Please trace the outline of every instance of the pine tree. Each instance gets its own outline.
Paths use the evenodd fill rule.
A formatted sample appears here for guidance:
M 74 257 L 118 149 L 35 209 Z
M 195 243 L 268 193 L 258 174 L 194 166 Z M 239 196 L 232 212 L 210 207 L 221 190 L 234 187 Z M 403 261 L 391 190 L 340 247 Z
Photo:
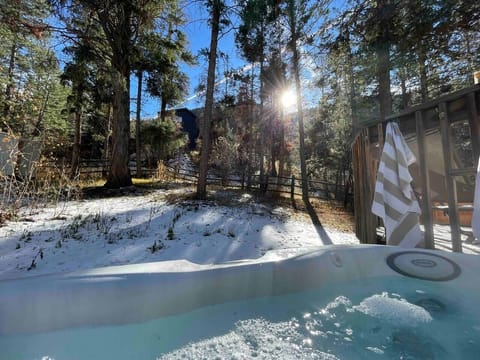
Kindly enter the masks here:
M 305 150 L 304 118 L 301 71 L 301 57 L 300 46 L 305 44 L 311 41 L 309 32 L 315 27 L 314 22 L 318 20 L 318 16 L 324 13 L 325 9 L 325 3 L 321 2 L 314 5 L 305 0 L 286 0 L 285 12 L 286 22 L 288 26 L 288 38 L 287 45 L 292 55 L 292 71 L 295 84 L 296 98 L 296 106 L 297 108 L 296 115 L 298 122 L 299 133 L 300 161 L 302 181 L 302 199 L 307 204 L 309 203 L 307 169 L 306 165 Z
M 1 116 L 0 128 L 11 131 L 20 136 L 36 136 L 40 134 L 48 121 L 59 121 L 58 117 L 47 119 L 45 114 L 49 113 L 52 105 L 51 98 L 61 96 L 57 89 L 59 72 L 58 62 L 53 51 L 48 48 L 51 46 L 50 37 L 46 20 L 50 12 L 50 7 L 46 1 L 33 1 L 25 0 L 10 2 L 2 0 L 0 8 L 0 32 L 2 40 L 0 47 L 0 82 L 2 90 L 0 94 L 0 112 Z M 58 112 L 55 116 L 61 116 Z
M 204 120 L 201 129 L 202 146 L 199 167 L 199 176 L 197 184 L 197 190 L 196 195 L 198 199 L 206 199 L 206 191 L 208 166 L 211 143 L 211 124 L 213 115 L 215 76 L 216 61 L 217 55 L 218 38 L 222 24 L 226 23 L 225 15 L 226 7 L 223 0 L 210 0 L 206 3 L 209 8 L 211 17 L 210 21 L 211 33 L 209 52 L 207 83 L 205 104 L 204 113 Z
M 163 6 L 164 2 L 159 0 L 139 0 L 135 1 L 125 0 L 113 2 L 109 1 L 77 0 L 59 0 L 60 5 L 69 17 L 74 17 L 76 13 L 84 12 L 89 14 L 92 21 L 102 30 L 107 48 L 107 54 L 102 54 L 99 50 L 95 56 L 102 56 L 107 55 L 111 68 L 113 95 L 112 134 L 113 146 L 109 172 L 105 186 L 115 188 L 132 185 L 132 181 L 128 166 L 129 154 L 130 120 L 130 75 L 134 67 L 135 60 L 139 58 L 138 54 L 141 50 L 137 44 L 142 30 L 150 27 L 158 13 L 157 9 Z M 72 28 L 71 32 L 75 37 L 79 38 L 84 35 L 82 29 Z

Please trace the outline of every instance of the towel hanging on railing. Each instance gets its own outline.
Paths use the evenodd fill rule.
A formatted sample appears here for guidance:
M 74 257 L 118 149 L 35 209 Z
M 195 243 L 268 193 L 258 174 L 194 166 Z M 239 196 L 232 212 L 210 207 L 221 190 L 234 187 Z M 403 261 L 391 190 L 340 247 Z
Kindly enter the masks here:
M 419 242 L 423 240 L 423 236 L 419 226 L 419 219 L 420 209 L 411 185 L 413 179 L 408 170 L 408 166 L 415 162 L 415 157 L 403 138 L 397 123 L 391 122 L 387 124 L 384 146 L 377 174 L 372 212 L 383 219 L 386 235 L 386 241 L 388 245 L 397 245 L 405 247 L 415 247 Z

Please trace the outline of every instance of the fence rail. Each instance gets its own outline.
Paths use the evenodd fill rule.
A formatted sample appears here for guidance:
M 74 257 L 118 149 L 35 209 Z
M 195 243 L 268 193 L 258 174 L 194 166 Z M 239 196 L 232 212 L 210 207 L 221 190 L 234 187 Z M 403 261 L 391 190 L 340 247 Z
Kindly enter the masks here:
M 289 177 L 271 176 L 266 175 L 262 177 L 256 173 L 248 176 L 245 174 L 227 174 L 222 176 L 216 175 L 210 172 L 207 177 L 207 184 L 233 188 L 257 190 L 267 192 L 290 194 L 291 197 L 302 195 L 301 179 L 294 176 Z M 321 199 L 349 201 L 352 197 L 350 191 L 351 187 L 347 184 L 338 182 L 336 183 L 323 180 L 308 180 L 309 196 Z M 79 164 L 79 176 L 84 177 L 94 176 L 101 177 L 105 177 L 108 173 L 108 169 L 109 165 L 108 161 L 100 159 L 90 159 L 88 160 L 81 160 Z M 196 183 L 198 179 L 198 172 L 193 169 L 187 169 L 166 164 L 164 164 L 166 171 L 176 179 L 180 179 L 187 182 Z M 67 174 L 71 173 L 69 164 L 60 164 L 52 162 L 47 162 L 38 166 L 37 170 L 50 171 L 48 170 L 56 169 Z M 154 177 L 158 175 L 158 168 L 148 167 L 141 167 L 141 175 Z M 135 164 L 130 164 L 129 167 L 132 176 L 137 176 Z
M 223 176 L 208 174 L 206 183 L 212 185 L 227 186 L 232 188 L 253 189 L 269 192 L 286 193 L 292 196 L 302 196 L 302 179 L 294 176 L 289 177 L 271 176 L 264 176 L 263 179 L 257 174 L 248 176 L 241 174 L 231 174 Z M 341 184 L 318 180 L 308 180 L 309 196 L 322 199 L 351 201 L 352 195 L 349 190 L 348 184 Z M 166 169 L 176 178 L 186 181 L 195 182 L 198 180 L 198 173 L 193 171 L 166 165 Z
M 79 161 L 78 174 L 82 177 L 88 176 L 97 177 L 103 177 L 107 176 L 109 168 L 109 161 L 101 159 L 87 159 Z M 37 171 L 41 171 L 43 170 L 48 171 L 54 169 L 58 171 L 66 174 L 70 174 L 70 164 L 64 163 L 60 163 L 52 161 L 43 162 L 37 165 Z M 141 174 L 144 176 L 153 176 L 157 173 L 157 169 L 152 167 L 147 167 L 143 166 L 141 169 Z M 133 176 L 137 176 L 135 164 L 129 164 L 129 168 L 130 172 Z

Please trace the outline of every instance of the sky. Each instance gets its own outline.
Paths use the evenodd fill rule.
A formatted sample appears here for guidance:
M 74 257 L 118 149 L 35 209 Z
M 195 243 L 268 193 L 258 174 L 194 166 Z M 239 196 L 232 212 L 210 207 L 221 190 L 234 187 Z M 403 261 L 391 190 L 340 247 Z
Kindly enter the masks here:
M 183 29 L 189 42 L 189 49 L 194 56 L 198 55 L 199 51 L 210 46 L 210 30 L 208 24 L 208 15 L 206 7 L 196 2 L 188 2 L 185 9 L 185 13 L 187 21 Z M 190 79 L 190 90 L 189 95 L 185 101 L 177 106 L 191 109 L 203 106 L 203 99 L 195 95 L 195 89 L 199 84 L 200 78 L 206 73 L 208 65 L 205 59 L 199 58 L 197 65 L 190 66 L 182 65 L 182 70 L 187 74 Z M 246 64 L 239 56 L 235 45 L 234 32 L 228 31 L 219 37 L 218 49 L 227 54 L 229 58 L 229 66 L 232 68 L 240 68 Z M 156 117 L 160 108 L 160 104 L 159 99 L 152 98 L 145 95 L 145 100 L 143 103 L 142 117 L 147 118 Z M 136 81 L 132 79 L 132 94 L 136 94 Z M 135 103 L 131 103 L 132 114 L 135 110 Z M 223 63 L 219 62 L 217 66 L 224 67 Z
M 188 1 L 185 8 L 185 13 L 187 20 L 184 30 L 189 41 L 189 49 L 193 55 L 197 55 L 201 49 L 206 48 L 208 49 L 210 45 L 210 31 L 208 23 L 209 16 L 206 7 L 200 3 Z M 175 107 L 186 107 L 190 109 L 201 107 L 204 105 L 204 99 L 195 93 L 195 89 L 199 84 L 201 77 L 205 76 L 208 64 L 205 59 L 199 59 L 199 64 L 194 66 L 183 66 L 182 69 L 190 78 L 190 91 L 189 95 L 185 101 Z M 220 36 L 218 45 L 218 49 L 228 55 L 229 63 L 229 69 L 236 69 L 249 68 L 249 65 L 241 57 L 235 43 L 235 36 L 231 25 L 229 30 Z M 156 116 L 160 108 L 159 100 L 146 97 L 142 115 L 147 118 Z M 303 61 L 304 74 L 303 75 L 306 82 L 315 78 L 318 74 L 314 62 L 310 57 Z M 304 93 L 304 100 L 308 106 L 316 105 L 320 96 L 320 90 L 315 87 L 308 87 L 308 93 Z M 330 4 L 330 8 L 333 14 L 337 13 L 343 9 L 350 5 L 348 0 L 332 0 Z M 217 70 L 223 72 L 225 66 L 223 60 L 217 63 Z M 131 81 L 135 89 L 132 94 L 136 93 L 136 89 L 135 81 Z M 217 83 L 221 83 L 223 79 L 216 79 Z M 136 106 L 132 103 L 132 114 Z M 229 20 L 235 22 L 234 17 Z M 233 27 L 239 25 L 234 23 Z
M 196 56 L 201 49 L 208 49 L 210 45 L 210 31 L 208 22 L 209 16 L 207 9 L 201 2 L 191 1 L 187 1 L 184 10 L 186 21 L 183 29 L 188 39 L 188 47 L 192 55 Z M 190 89 L 189 94 L 185 101 L 175 107 L 186 107 L 190 109 L 201 107 L 204 105 L 204 99 L 195 93 L 195 89 L 201 80 L 202 76 L 206 77 L 208 62 L 203 58 L 199 58 L 197 65 L 188 65 L 183 64 L 181 68 L 188 76 L 190 80 Z M 218 45 L 219 50 L 228 55 L 229 69 L 240 69 L 248 65 L 241 57 L 235 43 L 235 35 L 231 25 L 227 31 L 220 35 Z M 142 118 L 156 118 L 160 109 L 160 99 L 149 96 L 144 90 L 142 102 Z M 62 65 L 66 60 L 66 55 L 62 53 L 63 41 L 59 39 L 54 47 Z M 136 96 L 137 90 L 137 84 L 136 77 L 132 74 L 131 81 L 131 95 L 132 99 Z M 346 6 L 347 0 L 333 0 L 331 5 L 341 9 Z M 318 102 L 318 95 L 310 90 L 308 102 L 313 104 Z M 131 100 L 131 117 L 135 116 L 136 106 L 136 100 Z M 217 69 L 222 73 L 226 65 L 224 61 L 217 62 Z M 313 68 L 310 68 L 308 76 L 315 76 Z M 314 63 L 308 60 L 304 61 L 306 65 Z M 224 79 L 216 79 L 217 83 Z M 234 23 L 234 26 L 239 25 Z
M 188 38 L 188 47 L 193 56 L 197 56 L 200 50 L 210 46 L 210 31 L 208 23 L 208 15 L 206 7 L 199 2 L 186 1 L 185 13 L 186 21 L 183 30 Z M 195 89 L 199 84 L 199 78 L 206 73 L 208 64 L 205 60 L 200 59 L 197 65 L 181 65 L 182 69 L 188 76 L 190 80 L 190 88 L 189 95 L 179 107 L 195 108 L 203 106 L 203 100 L 195 95 Z M 233 31 L 220 35 L 218 47 L 223 52 L 229 55 L 230 67 L 240 67 L 245 64 L 239 57 L 235 44 Z M 152 118 L 157 116 L 160 109 L 160 99 L 149 96 L 144 90 L 142 104 L 142 118 Z M 57 56 L 60 61 L 60 65 L 62 68 L 69 59 L 62 51 L 65 44 L 64 40 L 59 34 L 54 34 L 54 39 L 51 45 Z M 131 98 L 133 99 L 137 93 L 137 79 L 133 74 L 131 77 Z M 54 27 L 63 27 L 56 18 L 52 17 L 47 21 Z M 136 100 L 131 100 L 131 116 L 135 116 L 136 106 Z M 221 62 L 219 66 L 224 66 Z

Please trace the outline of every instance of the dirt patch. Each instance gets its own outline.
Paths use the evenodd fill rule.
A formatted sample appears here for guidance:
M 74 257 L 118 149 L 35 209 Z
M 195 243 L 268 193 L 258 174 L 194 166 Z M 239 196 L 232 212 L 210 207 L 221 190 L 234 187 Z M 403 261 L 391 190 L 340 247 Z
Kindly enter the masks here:
M 233 207 L 245 205 L 252 202 L 253 203 L 264 205 L 271 209 L 274 214 L 276 209 L 281 208 L 283 214 L 287 213 L 289 217 L 308 222 L 311 218 L 301 198 L 296 198 L 294 202 L 288 197 L 277 195 L 265 195 L 253 192 L 247 193 L 243 191 L 230 189 L 226 190 L 217 189 L 209 192 L 205 202 L 213 205 L 228 206 Z M 317 199 L 311 199 L 311 204 L 319 219 L 322 225 L 342 232 L 354 232 L 355 226 L 353 212 L 345 208 L 341 202 L 325 201 Z M 170 193 L 166 196 L 168 201 L 178 203 L 184 201 L 188 202 L 195 201 L 195 190 L 189 187 L 189 191 L 182 192 L 178 191 Z
M 235 189 L 226 189 L 210 187 L 206 201 L 202 199 L 202 202 L 212 205 L 235 207 L 247 205 L 251 203 L 260 204 L 269 208 L 272 213 L 276 213 L 275 209 L 281 208 L 281 214 L 307 222 L 311 220 L 306 207 L 300 197 L 295 199 L 294 203 L 289 197 L 276 194 L 269 194 L 265 195 L 257 192 L 247 192 Z M 136 195 L 144 195 L 160 189 L 167 191 L 161 195 L 161 198 L 172 204 L 179 204 L 183 203 L 190 204 L 197 201 L 196 196 L 195 188 L 189 185 L 174 183 L 170 184 L 162 182 L 147 184 L 143 184 L 123 189 L 119 189 L 114 191 L 100 187 L 83 188 L 83 198 L 111 197 L 115 196 Z M 329 228 L 344 232 L 354 232 L 355 226 L 353 213 L 347 209 L 339 202 L 321 200 L 312 198 L 310 202 L 322 225 Z
M 354 232 L 355 228 L 354 215 L 352 211 L 346 210 L 342 204 L 330 201 L 324 201 L 316 199 L 312 199 L 311 203 L 317 214 L 317 215 L 324 226 L 335 229 L 339 231 L 346 232 Z

